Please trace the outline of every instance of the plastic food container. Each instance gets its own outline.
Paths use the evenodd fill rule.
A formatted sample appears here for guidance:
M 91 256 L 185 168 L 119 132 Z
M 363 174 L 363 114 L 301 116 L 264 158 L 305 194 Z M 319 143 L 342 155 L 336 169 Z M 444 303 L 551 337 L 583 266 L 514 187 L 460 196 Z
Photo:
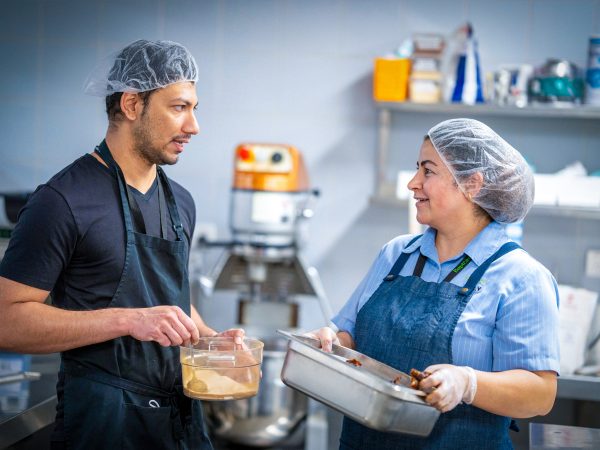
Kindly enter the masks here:
M 386 432 L 397 432 L 421 436 L 429 436 L 441 412 L 424 402 L 424 393 L 410 388 L 410 376 L 363 354 L 334 344 L 332 353 L 326 353 L 319 348 L 319 341 L 302 336 L 293 335 L 279 330 L 277 331 L 291 340 L 281 374 L 281 378 L 284 383 L 329 406 L 367 427 Z
M 242 345 L 236 345 L 231 337 L 210 337 L 202 339 L 194 346 L 180 348 L 180 360 L 182 367 L 182 373 L 184 394 L 189 397 L 202 400 L 231 400 L 251 397 L 257 394 L 260 380 L 260 374 L 263 352 L 263 343 L 257 339 L 245 338 Z

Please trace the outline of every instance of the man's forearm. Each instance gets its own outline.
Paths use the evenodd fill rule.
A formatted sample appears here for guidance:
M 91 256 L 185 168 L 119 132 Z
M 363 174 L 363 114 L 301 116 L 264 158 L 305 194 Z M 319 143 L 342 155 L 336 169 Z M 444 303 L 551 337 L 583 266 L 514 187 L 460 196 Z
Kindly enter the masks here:
M 88 311 L 70 311 L 37 302 L 21 302 L 12 304 L 2 309 L 2 325 L 0 332 L 0 348 L 14 352 L 27 353 L 53 353 L 102 342 L 123 336 L 128 334 L 129 320 L 131 315 L 136 313 L 135 310 L 116 308 Z

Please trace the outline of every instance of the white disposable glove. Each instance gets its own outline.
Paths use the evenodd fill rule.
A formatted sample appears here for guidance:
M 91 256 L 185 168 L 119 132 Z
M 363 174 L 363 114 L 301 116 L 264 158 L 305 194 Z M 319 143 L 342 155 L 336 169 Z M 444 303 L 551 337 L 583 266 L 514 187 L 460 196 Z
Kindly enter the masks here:
M 328 327 L 322 327 L 322 328 L 305 333 L 304 336 L 310 337 L 316 339 L 320 341 L 322 350 L 326 352 L 332 352 L 332 344 L 341 345 L 336 333 L 332 328 Z
M 463 366 L 458 366 L 447 364 L 440 364 L 427 367 L 424 372 L 428 372 L 431 374 L 419 383 L 419 388 L 428 394 L 425 401 L 442 412 L 448 412 L 457 406 L 461 401 L 467 404 L 473 403 L 477 388 L 477 379 L 475 371 L 471 367 Z

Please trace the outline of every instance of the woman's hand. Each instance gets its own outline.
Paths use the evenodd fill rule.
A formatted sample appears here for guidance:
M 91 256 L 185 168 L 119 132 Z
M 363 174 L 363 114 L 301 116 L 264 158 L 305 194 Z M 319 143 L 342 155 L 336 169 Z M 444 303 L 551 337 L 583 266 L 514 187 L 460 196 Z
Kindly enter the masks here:
M 419 383 L 419 388 L 428 394 L 425 400 L 426 402 L 442 412 L 448 412 L 457 406 L 461 401 L 470 404 L 473 402 L 477 388 L 477 378 L 475 372 L 472 368 L 464 366 L 458 366 L 447 364 L 431 365 L 424 370 L 431 374 Z
M 322 350 L 326 352 L 332 352 L 332 344 L 341 345 L 340 341 L 335 331 L 329 327 L 324 327 L 306 333 L 303 335 L 320 341 Z
M 215 334 L 216 337 L 229 337 L 233 338 L 235 345 L 241 347 L 243 344 L 243 340 L 245 336 L 245 330 L 240 328 L 232 328 Z

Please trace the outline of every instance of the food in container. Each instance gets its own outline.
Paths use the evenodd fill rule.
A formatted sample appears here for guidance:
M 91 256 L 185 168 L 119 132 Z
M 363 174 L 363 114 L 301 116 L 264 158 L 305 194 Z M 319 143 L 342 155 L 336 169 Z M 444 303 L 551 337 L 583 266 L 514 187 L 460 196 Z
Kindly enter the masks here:
M 186 396 L 202 400 L 231 400 L 251 397 L 257 394 L 259 385 L 263 350 L 263 343 L 257 339 L 245 338 L 242 344 L 235 344 L 231 337 L 209 337 L 201 339 L 196 345 L 188 347 L 180 347 L 180 359 L 182 366 L 183 389 Z
M 380 431 L 405 433 L 420 436 L 429 436 L 441 412 L 424 402 L 425 393 L 411 387 L 411 376 L 373 359 L 359 352 L 333 344 L 333 351 L 328 353 L 321 350 L 319 341 L 308 337 L 293 335 L 284 331 L 277 331 L 291 340 L 281 374 L 282 381 L 287 385 L 335 409 L 363 425 Z

